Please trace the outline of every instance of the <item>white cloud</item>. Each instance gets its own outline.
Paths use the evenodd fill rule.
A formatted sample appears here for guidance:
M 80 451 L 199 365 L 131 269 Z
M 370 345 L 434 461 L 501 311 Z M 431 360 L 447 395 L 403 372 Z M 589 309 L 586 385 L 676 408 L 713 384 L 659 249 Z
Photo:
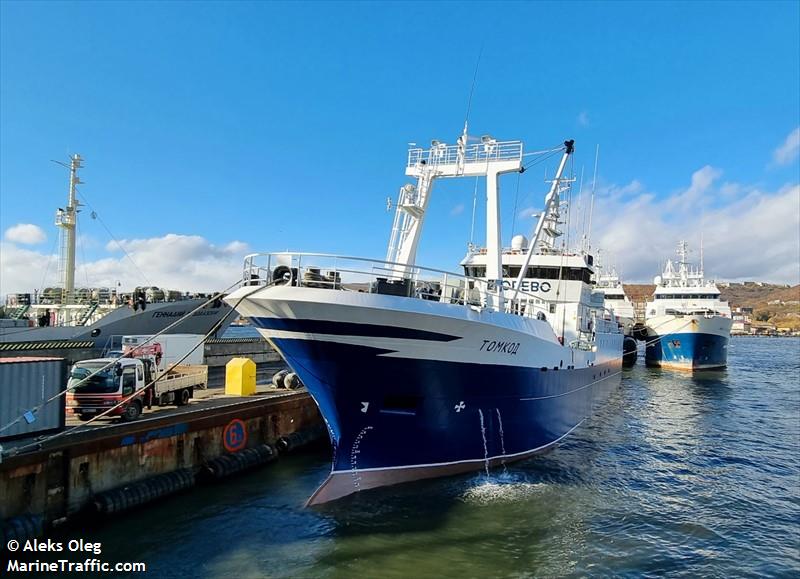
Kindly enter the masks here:
M 39 244 L 45 241 L 47 237 L 43 229 L 36 225 L 21 223 L 8 228 L 5 232 L 5 239 L 11 242 L 28 245 L 32 245 Z
M 692 174 L 691 183 L 687 189 L 672 196 L 668 202 L 668 208 L 675 211 L 688 212 L 699 209 L 709 203 L 712 197 L 708 195 L 715 181 L 722 175 L 722 171 L 709 165 L 706 165 Z
M 773 162 L 777 165 L 785 165 L 790 163 L 798 157 L 798 152 L 800 152 L 800 126 L 789 133 L 789 134 L 781 145 L 773 151 Z
M 464 204 L 463 203 L 459 203 L 452 208 L 450 212 L 451 217 L 452 216 L 457 216 L 462 214 L 465 208 Z
M 41 287 L 43 283 L 49 283 L 44 274 L 48 273 L 51 282 L 57 274 L 57 256 L 51 256 L 29 249 L 20 247 L 12 243 L 0 242 L 0 300 L 4 300 L 7 293 L 33 293 L 34 289 Z
M 694 173 L 689 187 L 666 198 L 660 198 L 642 188 L 640 193 L 632 196 L 618 195 L 618 191 L 631 187 L 613 187 L 597 195 L 594 207 L 592 245 L 615 254 L 623 280 L 647 282 L 660 273 L 659 268 L 665 259 L 674 257 L 677 242 L 683 238 L 690 242 L 693 260 L 698 261 L 701 232 L 704 238 L 705 269 L 708 276 L 729 280 L 758 280 L 796 284 L 800 282 L 800 185 L 791 184 L 769 193 L 754 187 L 732 183 L 723 183 L 717 192 L 714 182 L 722 172 L 707 165 Z M 725 205 L 714 205 L 711 200 L 722 201 Z
M 585 110 L 580 112 L 577 118 L 577 122 L 579 126 L 585 127 L 589 126 L 590 122 L 588 114 L 589 113 Z
M 78 266 L 76 273 L 77 284 L 104 287 L 115 287 L 118 281 L 124 289 L 151 284 L 161 287 L 186 291 L 201 291 L 222 290 L 241 278 L 242 260 L 249 247 L 241 241 L 234 241 L 218 247 L 200 236 L 169 234 L 161 237 L 143 239 L 119 240 L 124 252 L 112 241 L 105 248 L 111 255 Z M 54 284 L 56 280 L 56 257 L 29 250 L 12 243 L 1 243 L 0 248 L 0 294 L 16 292 L 30 292 L 41 286 L 45 271 L 49 271 L 45 284 Z

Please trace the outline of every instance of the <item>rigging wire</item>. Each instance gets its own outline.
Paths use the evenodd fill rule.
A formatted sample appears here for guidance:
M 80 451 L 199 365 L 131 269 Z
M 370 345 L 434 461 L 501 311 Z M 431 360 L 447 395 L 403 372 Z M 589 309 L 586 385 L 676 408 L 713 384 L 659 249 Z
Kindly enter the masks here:
M 479 177 L 476 175 L 473 195 L 472 217 L 471 221 L 470 244 L 474 244 L 474 233 L 476 212 L 477 196 L 478 185 L 479 181 Z
M 76 242 L 77 242 L 80 248 L 81 255 L 83 262 L 82 263 L 86 280 L 87 288 L 90 284 L 88 273 L 87 263 L 85 252 L 85 245 L 81 239 L 79 232 L 79 225 L 78 220 L 76 220 L 75 229 Z
M 468 99 L 468 102 L 465 117 L 465 128 L 466 128 L 471 110 L 471 105 L 478 72 L 484 46 L 484 44 L 482 41 L 479 51 L 478 57 L 476 61 L 472 82 Z
M 225 289 L 215 294 L 192 310 L 188 312 L 160 331 L 144 340 L 140 345 L 145 345 L 180 324 L 186 319 L 216 300 L 220 299 L 226 293 L 245 280 L 241 279 L 232 284 Z M 46 405 L 78 387 L 91 378 L 112 366 L 120 359 L 126 357 L 123 355 L 115 359 L 88 375 L 80 381 L 72 386 L 60 391 L 35 407 L 27 411 L 33 413 L 37 412 Z M 10 423 L 4 426 L 0 426 L 0 434 L 24 418 L 25 414 L 23 414 Z M 228 316 L 223 316 L 222 320 L 215 324 L 214 331 L 224 318 Z
M 152 286 L 153 285 L 129 253 L 125 250 L 124 246 L 120 243 L 107 226 L 100 215 L 94 208 L 82 192 L 75 190 L 78 194 L 92 211 L 97 220 L 99 221 L 106 232 L 112 239 L 136 269 L 145 281 L 148 286 Z
M 536 159 L 525 165 L 522 168 L 523 171 L 528 169 L 541 163 L 549 159 L 560 152 L 564 150 L 564 146 L 562 145 L 558 147 L 545 152 L 540 156 Z
M 61 231 L 58 236 L 57 234 L 54 239 L 52 248 L 47 261 L 46 266 L 39 289 L 40 291 L 40 297 L 45 287 L 46 279 L 49 272 L 49 269 L 53 260 L 53 256 L 55 253 L 56 247 L 60 239 Z
M 552 148 L 543 150 L 526 152 L 522 154 L 522 157 L 526 157 L 540 155 L 552 152 L 556 152 L 560 151 L 564 149 L 564 144 L 560 144 Z
M 125 404 L 168 375 L 173 369 L 181 364 L 187 358 L 216 331 L 224 321 L 227 316 L 223 316 L 185 355 L 168 367 L 165 371 L 143 386 L 113 406 L 96 415 L 87 421 L 60 432 L 54 434 L 42 440 L 28 445 L 15 448 L 13 450 L 15 454 L 30 447 L 40 446 L 44 443 L 73 432 L 94 422 L 98 419 L 107 415 L 114 410 Z M 272 284 L 265 286 L 256 286 L 249 292 L 239 298 L 233 308 L 234 309 L 239 306 L 244 299 L 259 290 Z M 203 307 L 243 281 L 239 280 L 221 292 L 201 306 Z M 68 390 L 77 388 L 80 384 L 89 379 L 90 375 L 85 378 L 71 388 L 67 389 L 61 392 L 65 394 Z M 151 340 L 147 340 L 143 345 Z M 112 363 L 116 363 L 117 358 Z
M 523 166 L 519 169 L 515 195 L 514 210 L 514 214 L 512 218 L 512 238 L 514 234 L 517 217 L 518 197 L 520 182 L 520 174 L 525 172 L 529 168 L 537 165 L 549 159 L 559 152 L 564 150 L 564 146 L 563 144 L 550 149 L 523 154 L 523 156 L 540 155 L 540 157 Z
M 591 247 L 591 234 L 592 224 L 593 208 L 596 184 L 598 162 L 599 158 L 599 144 L 597 144 L 596 149 L 595 164 L 592 185 L 590 205 L 588 221 L 587 244 L 587 253 Z
M 583 174 L 586 169 L 585 165 L 581 165 L 581 183 L 578 189 L 578 199 L 580 199 L 580 203 L 575 212 L 577 216 L 575 231 L 575 235 L 578 236 L 578 225 L 580 225 L 581 237 L 581 251 L 586 251 L 586 197 L 583 192 Z
M 520 185 L 521 174 L 519 171 L 517 174 L 517 179 L 515 195 L 514 200 L 514 207 L 512 215 L 512 220 L 511 237 L 514 237 L 517 215 L 518 197 Z
M 562 273 L 564 266 L 564 260 L 569 249 L 570 229 L 571 225 L 570 221 L 571 209 L 571 194 L 572 190 L 571 183 L 568 183 L 567 187 L 568 195 L 567 203 L 566 236 L 562 247 L 560 268 L 559 275 L 559 292 Z M 562 307 L 562 318 L 561 327 L 562 331 L 561 340 L 563 346 L 565 331 L 566 307 Z M 574 157 L 570 156 L 570 172 L 574 177 Z M 580 303 L 578 303 L 578 308 L 580 308 Z M 566 299 L 563 304 L 566 305 Z M 579 318 L 576 314 L 576 320 Z

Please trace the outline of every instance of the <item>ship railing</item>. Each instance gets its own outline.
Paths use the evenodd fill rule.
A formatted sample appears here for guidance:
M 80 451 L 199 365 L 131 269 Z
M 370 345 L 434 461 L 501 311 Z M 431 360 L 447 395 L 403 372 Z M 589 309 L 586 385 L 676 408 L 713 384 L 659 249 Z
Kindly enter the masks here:
M 618 317 L 615 311 L 607 307 L 603 307 L 601 310 L 593 310 L 591 317 L 593 324 L 593 328 L 595 332 L 612 333 L 616 330 L 618 330 L 620 325 Z
M 583 332 L 579 332 L 579 337 L 575 339 L 570 341 L 568 345 L 570 348 L 575 349 L 586 351 L 596 351 L 596 342 L 593 336 L 590 335 Z
M 257 253 L 246 256 L 244 264 L 243 279 L 246 286 L 273 284 L 398 296 L 478 308 L 490 308 L 498 311 L 497 300 L 489 298 L 497 293 L 493 283 L 484 279 L 448 271 L 366 258 L 314 253 Z M 530 293 L 520 290 L 516 299 L 512 300 L 513 288 L 507 287 L 502 290 L 504 297 L 502 310 L 507 313 L 542 319 L 546 319 L 550 312 L 550 302 Z
M 409 148 L 407 167 L 414 167 L 424 164 L 432 166 L 462 163 L 474 163 L 492 161 L 508 161 L 521 160 L 523 155 L 523 143 L 519 141 L 500 141 L 488 140 L 488 141 L 472 144 L 462 147 L 458 145 L 449 145 L 442 143 L 436 144 L 428 149 L 417 147 Z
M 716 316 L 729 317 L 729 315 L 721 311 L 709 308 L 679 309 L 668 308 L 664 310 L 664 315 L 673 315 L 678 317 L 689 316 L 702 316 L 707 318 L 711 318 Z

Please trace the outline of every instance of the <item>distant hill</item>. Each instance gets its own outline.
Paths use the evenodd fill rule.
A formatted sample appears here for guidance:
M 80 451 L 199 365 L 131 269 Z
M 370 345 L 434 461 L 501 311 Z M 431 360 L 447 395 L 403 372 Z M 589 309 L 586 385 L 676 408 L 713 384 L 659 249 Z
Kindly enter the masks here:
M 800 285 L 793 286 L 779 285 L 755 282 L 743 282 L 745 283 L 718 284 L 722 299 L 729 302 L 732 307 L 750 307 L 754 309 L 753 321 L 766 322 L 781 327 L 790 327 L 800 329 Z M 625 291 L 633 302 L 646 302 L 654 292 L 655 286 L 651 284 L 624 284 Z
M 652 296 L 656 286 L 652 284 L 623 284 L 626 295 L 634 302 L 645 302 Z

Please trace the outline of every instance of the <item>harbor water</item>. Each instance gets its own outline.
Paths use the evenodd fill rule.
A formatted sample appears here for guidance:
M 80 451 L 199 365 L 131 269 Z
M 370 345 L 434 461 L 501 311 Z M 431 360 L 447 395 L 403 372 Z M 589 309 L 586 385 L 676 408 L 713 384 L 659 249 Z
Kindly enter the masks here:
M 149 577 L 522 577 L 555 576 L 799 576 L 800 567 L 800 339 L 735 338 L 731 341 L 728 370 L 690 374 L 644 368 L 642 362 L 624 373 L 622 385 L 605 405 L 551 453 L 496 470 L 369 491 L 316 508 L 303 508 L 304 501 L 329 472 L 330 452 L 326 450 L 288 457 L 258 471 L 215 486 L 205 487 L 107 522 L 85 533 L 85 538 L 103 543 L 103 559 L 146 561 Z

